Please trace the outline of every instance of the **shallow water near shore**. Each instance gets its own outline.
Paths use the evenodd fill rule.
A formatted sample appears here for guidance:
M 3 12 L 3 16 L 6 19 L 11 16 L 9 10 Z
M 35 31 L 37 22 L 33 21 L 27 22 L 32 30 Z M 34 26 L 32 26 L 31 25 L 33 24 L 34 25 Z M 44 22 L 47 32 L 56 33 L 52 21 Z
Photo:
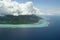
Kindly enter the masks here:
M 0 24 L 0 28 L 27 28 L 38 27 L 47 27 L 49 23 L 47 20 L 39 20 L 41 21 L 35 24 Z
M 15 28 L 11 26 L 12 27 L 8 26 L 10 27 L 7 26 L 6 28 L 5 23 L 2 28 L 0 24 L 0 40 L 60 40 L 60 18 L 59 20 L 60 16 L 44 16 L 48 19 L 49 25 L 47 26 L 46 24 L 45 27 L 41 27 L 41 24 L 40 27 L 35 26 L 37 27 L 25 27 L 23 28 L 19 27 L 21 28 L 17 27 L 17 29 L 15 26 Z M 46 23 L 46 20 L 43 20 L 45 21 L 41 23 L 40 21 L 40 24 Z M 32 25 L 31 23 L 30 26 Z M 7 24 L 6 23 L 6 25 L 7 25 Z

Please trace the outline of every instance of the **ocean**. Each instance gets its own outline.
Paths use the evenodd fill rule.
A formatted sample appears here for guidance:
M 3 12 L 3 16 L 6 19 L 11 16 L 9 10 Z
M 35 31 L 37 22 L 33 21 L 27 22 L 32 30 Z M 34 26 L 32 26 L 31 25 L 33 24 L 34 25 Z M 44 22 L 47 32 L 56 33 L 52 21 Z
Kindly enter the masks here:
M 44 16 L 49 22 L 49 23 L 48 27 L 44 26 L 46 27 L 37 27 L 33 28 L 35 27 L 27 28 L 18 28 L 20 27 L 16 28 L 0 28 L 0 40 L 60 40 L 60 18 L 59 20 L 60 16 Z

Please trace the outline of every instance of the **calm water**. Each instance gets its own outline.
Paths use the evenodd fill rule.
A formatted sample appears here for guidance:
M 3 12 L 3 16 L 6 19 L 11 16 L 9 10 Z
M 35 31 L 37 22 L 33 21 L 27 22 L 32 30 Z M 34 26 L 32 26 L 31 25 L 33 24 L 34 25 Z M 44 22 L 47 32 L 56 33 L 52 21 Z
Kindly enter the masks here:
M 60 18 L 59 20 L 60 16 L 44 16 L 47 18 L 47 20 L 48 18 L 50 23 L 48 27 L 38 27 L 32 28 L 34 27 L 30 28 L 0 28 L 0 40 L 59 40 L 60 38 Z

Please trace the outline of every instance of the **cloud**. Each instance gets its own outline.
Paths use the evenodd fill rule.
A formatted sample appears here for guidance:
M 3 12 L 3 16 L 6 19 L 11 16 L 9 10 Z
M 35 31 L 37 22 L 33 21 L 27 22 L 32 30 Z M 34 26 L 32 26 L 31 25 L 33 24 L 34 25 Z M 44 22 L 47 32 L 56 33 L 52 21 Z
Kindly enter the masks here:
M 60 15 L 60 9 L 56 9 L 50 10 L 41 10 L 40 8 L 40 15 Z
M 52 15 L 60 15 L 60 10 L 49 10 L 48 13 Z
M 0 0 L 0 16 L 8 15 L 12 15 L 16 16 L 21 15 L 33 15 L 31 14 L 40 15 L 60 15 L 60 10 L 56 9 L 58 10 L 54 9 L 56 10 L 45 10 L 39 9 L 34 6 L 33 2 L 31 2 L 19 3 L 15 1 L 9 0 Z
M 0 0 L 0 16 L 3 15 L 12 15 L 16 16 L 21 15 L 30 15 L 40 13 L 39 9 L 38 9 L 35 7 L 34 6 L 32 2 L 21 3 L 15 2 L 17 1 L 7 0 Z

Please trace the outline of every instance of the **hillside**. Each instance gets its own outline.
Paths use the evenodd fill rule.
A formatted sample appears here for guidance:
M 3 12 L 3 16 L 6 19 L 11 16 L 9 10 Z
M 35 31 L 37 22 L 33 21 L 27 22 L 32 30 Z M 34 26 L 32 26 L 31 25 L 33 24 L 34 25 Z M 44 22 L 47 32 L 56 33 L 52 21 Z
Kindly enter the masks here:
M 16 16 L 10 15 L 6 15 L 4 16 L 0 16 L 0 24 L 27 24 L 36 23 L 41 19 L 43 19 L 35 15 L 22 15 Z

